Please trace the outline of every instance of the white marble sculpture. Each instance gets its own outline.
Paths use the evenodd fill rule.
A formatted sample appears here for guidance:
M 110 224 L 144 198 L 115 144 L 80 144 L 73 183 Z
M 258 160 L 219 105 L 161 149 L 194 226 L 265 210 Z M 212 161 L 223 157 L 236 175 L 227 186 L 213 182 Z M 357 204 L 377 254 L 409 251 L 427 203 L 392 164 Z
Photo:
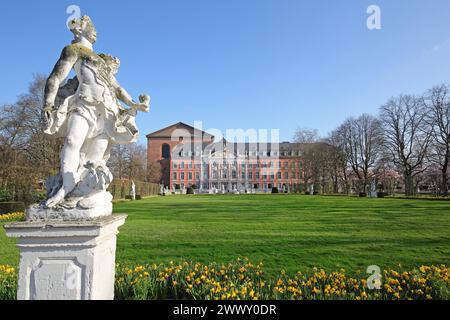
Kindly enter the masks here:
M 130 192 L 131 200 L 134 200 L 132 201 L 136 200 L 136 186 L 133 180 L 132 180 L 131 184 L 131 188 Z
M 137 111 L 149 112 L 150 96 L 141 95 L 138 102 L 134 101 L 124 88 L 120 86 L 115 77 L 120 64 L 119 59 L 105 54 L 98 54 L 93 51 L 93 45 L 96 41 L 97 36 L 95 28 L 90 18 L 86 16 L 71 21 L 71 30 L 74 35 L 72 43 L 64 48 L 60 57 L 47 81 L 45 92 L 45 104 L 43 110 L 47 124 L 46 133 L 58 137 L 64 137 L 65 141 L 61 154 L 61 169 L 59 174 L 47 180 L 47 200 L 41 204 L 33 206 L 27 210 L 27 220 L 49 220 L 53 219 L 68 220 L 91 219 L 112 214 L 112 196 L 107 189 L 113 178 L 106 164 L 109 158 L 111 147 L 115 144 L 125 144 L 135 142 L 139 136 L 135 121 Z M 72 69 L 76 72 L 76 78 L 64 82 Z M 125 108 L 120 101 L 130 108 Z
M 377 198 L 376 183 L 374 179 L 371 183 L 370 188 L 370 197 L 375 198 Z
M 311 184 L 310 187 L 310 195 L 314 195 L 314 184 Z

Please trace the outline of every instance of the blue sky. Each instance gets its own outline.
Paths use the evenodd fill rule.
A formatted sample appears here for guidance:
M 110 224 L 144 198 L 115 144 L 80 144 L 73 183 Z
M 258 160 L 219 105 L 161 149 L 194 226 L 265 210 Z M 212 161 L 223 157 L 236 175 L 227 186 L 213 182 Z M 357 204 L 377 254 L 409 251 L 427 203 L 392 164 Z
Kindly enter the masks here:
M 117 79 L 135 97 L 144 92 L 152 95 L 152 110 L 138 119 L 143 143 L 145 134 L 179 121 L 190 123 L 202 119 L 205 128 L 280 129 L 281 140 L 291 140 L 297 127 L 317 128 L 324 136 L 346 118 L 365 112 L 376 113 L 380 105 L 392 96 L 402 93 L 421 93 L 436 84 L 450 81 L 450 1 L 446 0 L 370 0 L 246 0 L 74 1 L 16 1 L 2 2 L 0 66 L 0 104 L 14 102 L 18 94 L 25 92 L 34 72 L 49 74 L 64 45 L 70 43 L 71 35 L 65 26 L 67 7 L 72 4 L 79 5 L 83 14 L 90 15 L 98 29 L 98 41 L 94 49 L 117 56 L 123 61 Z M 382 30 L 369 31 L 366 26 L 366 8 L 373 3 L 379 5 L 382 13 Z

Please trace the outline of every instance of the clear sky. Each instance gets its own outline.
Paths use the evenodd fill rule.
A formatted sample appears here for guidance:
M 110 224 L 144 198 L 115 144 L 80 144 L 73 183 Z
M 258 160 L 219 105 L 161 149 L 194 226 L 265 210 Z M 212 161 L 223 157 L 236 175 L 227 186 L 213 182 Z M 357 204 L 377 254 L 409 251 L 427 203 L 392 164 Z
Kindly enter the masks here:
M 152 111 L 138 118 L 143 143 L 145 134 L 179 121 L 193 124 L 194 120 L 202 120 L 205 128 L 280 129 L 281 140 L 291 140 L 297 127 L 317 128 L 324 136 L 347 117 L 365 112 L 376 113 L 380 105 L 392 96 L 402 93 L 421 93 L 435 84 L 450 82 L 450 1 L 446 0 L 228 0 L 75 1 L 28 1 L 1 1 L 0 104 L 14 102 L 17 96 L 26 91 L 33 73 L 49 74 L 64 45 L 70 43 L 71 35 L 65 26 L 68 15 L 65 9 L 72 4 L 80 5 L 81 13 L 91 15 L 98 32 L 97 51 L 109 53 L 119 57 L 123 63 L 117 79 L 135 97 L 144 92 L 152 95 Z M 367 8 L 372 3 L 381 7 L 382 29 L 369 31 L 366 26 Z

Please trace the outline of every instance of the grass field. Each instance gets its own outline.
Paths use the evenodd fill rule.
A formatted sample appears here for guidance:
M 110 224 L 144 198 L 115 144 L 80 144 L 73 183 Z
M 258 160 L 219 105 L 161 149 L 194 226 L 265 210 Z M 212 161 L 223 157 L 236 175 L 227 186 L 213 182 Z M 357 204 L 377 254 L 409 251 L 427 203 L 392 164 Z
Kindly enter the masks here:
M 365 199 L 345 197 L 316 197 L 292 195 L 273 195 L 180 196 L 150 198 L 142 201 L 115 203 L 115 212 L 129 214 L 126 224 L 121 228 L 118 240 L 117 262 L 137 264 L 165 262 L 185 259 L 203 262 L 227 262 L 243 255 L 256 262 L 263 261 L 268 272 L 277 272 L 284 268 L 287 272 L 308 271 L 313 267 L 320 267 L 331 271 L 343 268 L 350 274 L 364 271 L 370 265 L 377 265 L 383 268 L 401 266 L 407 268 L 417 267 L 423 264 L 450 264 L 450 201 L 383 199 Z M 4 230 L 0 230 L 0 264 L 17 265 L 19 256 L 13 240 L 5 238 Z

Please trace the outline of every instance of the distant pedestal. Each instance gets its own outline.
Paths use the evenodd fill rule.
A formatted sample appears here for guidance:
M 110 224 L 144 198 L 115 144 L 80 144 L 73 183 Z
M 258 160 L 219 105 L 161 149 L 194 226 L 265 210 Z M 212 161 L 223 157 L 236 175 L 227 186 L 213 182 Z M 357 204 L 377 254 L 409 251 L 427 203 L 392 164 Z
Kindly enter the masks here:
M 18 246 L 20 250 L 20 258 L 18 292 L 17 300 L 112 300 L 114 296 L 116 237 L 118 233 L 118 228 L 125 223 L 126 215 L 113 215 L 89 221 L 56 221 L 34 222 L 18 222 L 5 225 L 6 233 L 8 237 L 18 238 Z

